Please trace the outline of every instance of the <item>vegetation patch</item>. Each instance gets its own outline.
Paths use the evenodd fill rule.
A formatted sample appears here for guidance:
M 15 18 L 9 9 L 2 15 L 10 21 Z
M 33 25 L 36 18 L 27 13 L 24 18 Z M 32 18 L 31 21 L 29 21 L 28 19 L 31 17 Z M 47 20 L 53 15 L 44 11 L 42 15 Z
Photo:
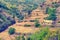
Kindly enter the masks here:
M 35 27 L 40 27 L 41 26 L 38 19 L 36 19 L 35 22 Z
M 29 24 L 25 24 L 24 27 L 31 27 L 31 25 Z
M 56 9 L 54 8 L 49 8 L 49 6 L 46 10 L 46 13 L 50 15 L 49 16 L 45 18 L 48 20 L 56 20 L 57 16 L 56 18 Z
M 15 28 L 10 28 L 8 32 L 10 35 L 14 34 L 15 32 Z
M 60 21 L 57 22 L 60 23 Z

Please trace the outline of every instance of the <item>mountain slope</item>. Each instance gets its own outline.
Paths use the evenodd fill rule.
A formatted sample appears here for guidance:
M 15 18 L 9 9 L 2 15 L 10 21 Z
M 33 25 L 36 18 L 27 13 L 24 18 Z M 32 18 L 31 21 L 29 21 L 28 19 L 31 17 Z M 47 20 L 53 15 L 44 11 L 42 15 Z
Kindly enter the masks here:
M 15 24 L 15 17 L 17 17 L 19 20 L 23 20 L 24 17 L 25 17 L 25 15 L 27 14 L 27 16 L 31 13 L 32 10 L 36 9 L 40 3 L 44 2 L 45 0 L 0 0 L 0 32 L 4 31 L 7 28 L 11 25 Z M 28 14 L 27 13 L 28 13 Z

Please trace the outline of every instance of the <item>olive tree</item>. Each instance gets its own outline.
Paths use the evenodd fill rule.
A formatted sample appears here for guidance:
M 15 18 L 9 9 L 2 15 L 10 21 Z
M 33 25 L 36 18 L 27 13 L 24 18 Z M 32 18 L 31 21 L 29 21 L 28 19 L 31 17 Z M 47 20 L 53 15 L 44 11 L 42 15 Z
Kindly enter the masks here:
M 40 27 L 39 19 L 38 21 L 36 18 L 35 23 L 35 27 Z
M 10 35 L 14 34 L 15 32 L 15 28 L 13 28 L 11 27 L 8 32 Z

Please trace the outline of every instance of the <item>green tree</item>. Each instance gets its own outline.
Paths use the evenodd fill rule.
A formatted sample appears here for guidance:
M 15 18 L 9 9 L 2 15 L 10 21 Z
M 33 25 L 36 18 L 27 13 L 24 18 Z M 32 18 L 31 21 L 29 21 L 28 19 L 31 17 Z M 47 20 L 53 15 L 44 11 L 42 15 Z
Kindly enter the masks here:
M 28 36 L 27 40 L 31 40 L 30 36 L 29 38 Z
M 46 18 L 49 20 L 56 20 L 56 18 L 57 18 L 55 14 L 51 14 Z
M 22 36 L 22 40 L 25 40 L 24 35 Z
M 10 35 L 14 34 L 15 32 L 15 28 L 13 28 L 11 27 L 8 32 Z
M 49 31 L 49 29 L 48 28 L 44 28 L 42 29 L 38 32 L 30 36 L 31 40 L 44 40 L 44 38 L 45 38 Z
M 55 14 L 56 8 L 52 8 L 48 7 L 46 9 L 46 13 L 49 14 Z
M 14 38 L 16 39 L 14 40 L 20 40 L 20 36 L 18 36 Z
M 53 8 L 47 8 L 46 11 L 47 15 L 48 14 L 50 15 L 45 19 L 50 20 L 56 20 L 57 16 L 56 18 L 55 10 L 57 9 Z
M 36 19 L 35 22 L 35 27 L 40 27 L 40 24 L 38 19 Z
M 58 40 L 60 40 L 60 32 L 58 35 Z

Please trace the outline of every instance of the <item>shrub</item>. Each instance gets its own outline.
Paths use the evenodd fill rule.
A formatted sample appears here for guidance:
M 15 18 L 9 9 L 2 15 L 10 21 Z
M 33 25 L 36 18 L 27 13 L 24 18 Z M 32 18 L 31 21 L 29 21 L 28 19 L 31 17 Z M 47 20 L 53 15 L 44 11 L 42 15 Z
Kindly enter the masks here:
M 27 40 L 31 40 L 30 36 L 29 38 L 28 36 Z
M 14 38 L 16 39 L 14 40 L 20 40 L 20 36 L 18 36 Z
M 58 35 L 58 40 L 60 40 L 60 32 Z
M 0 27 L 0 32 L 2 32 L 8 28 L 9 26 L 9 21 L 8 23 L 6 22 L 5 22 L 1 24 Z
M 35 20 L 35 27 L 39 27 L 40 25 L 39 21 L 37 20 Z
M 22 36 L 22 40 L 25 40 L 24 35 Z
M 60 23 L 60 21 L 57 22 Z
M 25 24 L 24 27 L 30 27 L 32 25 L 28 24 Z
M 56 8 L 47 8 L 46 11 L 47 14 L 48 12 L 49 16 L 45 19 L 50 20 L 56 20 L 56 17 L 57 19 L 55 12 L 56 14 L 55 10 L 56 12 Z
M 14 34 L 15 32 L 15 28 L 10 28 L 8 32 L 10 35 Z
M 35 22 L 35 20 L 30 20 L 30 22 Z
M 38 32 L 37 32 L 30 36 L 31 40 L 44 40 L 44 39 L 48 34 L 50 32 L 48 28 L 43 28 Z

